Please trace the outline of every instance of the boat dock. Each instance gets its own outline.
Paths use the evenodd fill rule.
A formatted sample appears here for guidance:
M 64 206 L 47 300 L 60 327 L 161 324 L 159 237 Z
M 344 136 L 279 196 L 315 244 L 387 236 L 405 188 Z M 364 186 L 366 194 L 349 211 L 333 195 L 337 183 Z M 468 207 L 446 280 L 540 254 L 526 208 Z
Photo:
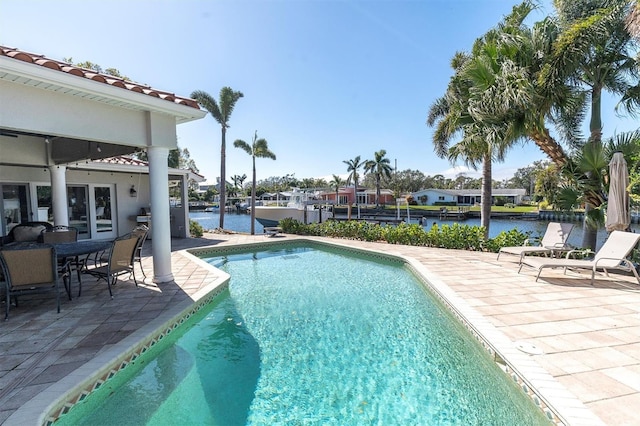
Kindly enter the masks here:
M 362 221 L 376 224 L 380 225 L 387 224 L 396 225 L 406 221 L 406 219 L 398 219 L 394 217 L 389 217 L 365 215 L 362 214 L 360 218 L 352 217 L 351 219 L 342 217 L 336 217 L 328 218 L 327 221 Z
M 469 207 L 457 207 L 451 211 L 447 208 L 442 208 L 439 213 L 439 220 L 450 220 L 459 221 L 468 219 L 469 215 Z

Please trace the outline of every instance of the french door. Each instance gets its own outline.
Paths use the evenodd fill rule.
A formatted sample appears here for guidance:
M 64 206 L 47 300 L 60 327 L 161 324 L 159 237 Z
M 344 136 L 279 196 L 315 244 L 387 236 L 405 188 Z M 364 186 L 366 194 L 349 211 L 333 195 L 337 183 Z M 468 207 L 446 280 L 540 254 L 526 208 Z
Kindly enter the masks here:
M 4 184 L 0 183 L 0 189 L 1 193 L 0 202 L 0 212 L 3 212 L 2 222 L 0 225 L 0 235 L 7 235 L 13 227 L 22 222 L 37 220 L 32 218 L 29 203 L 28 184 Z

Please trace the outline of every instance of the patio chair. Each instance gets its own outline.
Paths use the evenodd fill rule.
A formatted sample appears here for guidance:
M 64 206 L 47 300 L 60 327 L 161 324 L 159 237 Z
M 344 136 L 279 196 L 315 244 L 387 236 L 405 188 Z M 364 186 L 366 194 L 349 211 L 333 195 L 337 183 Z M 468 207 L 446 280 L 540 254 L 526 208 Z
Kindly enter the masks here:
M 57 312 L 60 312 L 59 278 L 63 278 L 66 288 L 68 276 L 66 272 L 67 268 L 58 269 L 55 248 L 47 244 L 26 244 L 0 250 L 0 262 L 2 269 L 5 283 L 6 307 L 5 320 L 8 320 L 11 298 L 18 307 L 18 296 L 43 292 L 55 291 L 57 307 Z
M 43 231 L 54 229 L 49 222 L 24 222 L 13 227 L 8 234 L 0 239 L 0 245 L 6 245 L 15 242 L 42 242 L 41 235 Z
M 141 271 L 143 275 L 144 279 L 146 279 L 146 275 L 143 268 L 142 263 L 142 257 L 141 255 L 143 246 L 146 240 L 149 230 L 149 228 L 145 225 L 138 225 L 133 229 L 131 233 L 138 237 L 138 243 L 135 250 L 134 257 L 134 265 L 136 261 L 139 263 Z M 133 272 L 133 277 L 137 284 L 135 276 L 135 272 Z
M 499 260 L 501 254 L 505 253 L 519 256 L 520 265 L 525 255 L 534 253 L 538 254 L 542 254 L 546 256 L 555 254 L 553 252 L 569 251 L 571 248 L 567 243 L 568 238 L 574 226 L 573 224 L 567 223 L 550 222 L 547 226 L 547 228 L 543 237 L 538 245 L 528 245 L 509 247 L 502 247 L 498 253 L 497 260 Z
M 592 260 L 571 258 L 576 254 L 584 251 L 576 250 L 570 251 L 565 258 L 555 258 L 529 257 L 523 258 L 518 272 L 520 272 L 525 265 L 538 270 L 536 281 L 538 280 L 543 269 L 548 268 L 564 268 L 564 273 L 568 269 L 584 269 L 591 270 L 591 283 L 593 286 L 595 274 L 597 270 L 603 270 L 607 278 L 609 270 L 618 270 L 632 273 L 640 285 L 640 278 L 634 264 L 627 258 L 637 244 L 640 240 L 640 234 L 621 231 L 613 231 L 600 249 L 595 254 Z
M 78 239 L 78 232 L 77 228 L 60 225 L 56 225 L 50 230 L 43 231 L 41 237 L 44 243 L 52 244 L 76 242 Z M 75 256 L 70 262 L 69 259 L 59 259 L 59 266 L 67 265 L 68 270 L 71 274 L 72 266 L 76 273 L 79 282 L 81 285 L 81 273 L 84 267 L 86 259 Z
M 112 287 L 116 283 L 119 276 L 125 274 L 133 275 L 133 265 L 135 252 L 138 241 L 138 237 L 132 234 L 128 234 L 114 240 L 111 247 L 106 265 L 99 266 L 85 269 L 84 272 L 100 279 L 104 279 L 107 281 L 110 297 L 113 298 Z M 81 284 L 78 295 L 80 296 L 81 292 Z M 137 287 L 138 284 L 134 277 L 134 281 Z

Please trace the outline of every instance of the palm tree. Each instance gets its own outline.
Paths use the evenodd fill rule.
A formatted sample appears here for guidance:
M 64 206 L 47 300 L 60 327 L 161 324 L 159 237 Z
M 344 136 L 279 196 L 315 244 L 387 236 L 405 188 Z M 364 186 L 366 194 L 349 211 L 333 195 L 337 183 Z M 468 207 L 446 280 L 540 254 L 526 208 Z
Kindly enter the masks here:
M 625 18 L 634 16 L 628 11 L 632 2 L 625 0 L 603 0 L 586 2 L 555 2 L 559 23 L 562 30 L 556 42 L 548 64 L 541 76 L 545 80 L 547 85 L 557 86 L 559 81 L 573 85 L 584 92 L 588 101 L 586 108 L 590 110 L 589 125 L 589 138 L 576 141 L 576 147 L 581 154 L 601 152 L 602 136 L 602 92 L 606 91 L 621 96 L 620 106 L 633 114 L 640 105 L 640 85 L 638 79 L 640 66 L 634 55 L 635 44 L 626 26 Z M 598 210 L 602 203 L 601 198 L 584 195 L 586 213 L 582 247 L 595 249 L 598 226 Z M 584 144 L 592 144 L 591 148 L 584 149 Z M 569 164 L 569 172 L 575 167 Z
M 315 180 L 312 178 L 303 178 L 301 182 L 303 188 L 307 189 L 311 189 L 314 188 L 315 184 Z
M 376 187 L 376 207 L 380 207 L 381 187 L 381 178 L 385 177 L 390 180 L 393 169 L 390 164 L 390 160 L 385 157 L 387 151 L 383 149 L 374 153 L 374 160 L 367 160 L 364 165 L 365 173 L 370 173 L 374 175 Z
M 353 183 L 355 187 L 354 192 L 356 208 L 358 205 L 358 196 L 357 196 L 359 176 L 358 171 L 364 164 L 361 160 L 361 156 L 357 156 L 351 160 L 346 160 L 342 161 L 347 165 L 347 170 L 349 174 L 347 178 L 347 184 Z
M 239 187 L 244 189 L 244 182 L 247 178 L 247 176 L 248 175 L 244 174 L 238 177 L 238 181 Z
M 256 186 L 256 173 L 255 158 L 269 158 L 275 160 L 276 158 L 275 154 L 269 150 L 267 141 L 262 138 L 258 139 L 256 130 L 251 146 L 245 141 L 238 139 L 234 141 L 234 147 L 242 149 L 252 157 L 252 172 L 251 205 L 251 235 L 255 235 L 255 208 Z
M 244 189 L 243 184 L 244 180 L 246 180 L 246 174 L 242 174 L 244 175 L 235 175 L 231 176 L 231 180 L 233 181 L 234 185 L 234 187 L 238 189 L 241 193 Z
M 454 162 L 460 159 L 475 169 L 482 163 L 481 223 L 485 231 L 485 238 L 488 238 L 491 207 L 492 161 L 503 161 L 507 150 L 526 135 L 526 129 L 518 115 L 524 117 L 531 105 L 535 92 L 524 69 L 517 64 L 518 56 L 523 49 L 518 44 L 525 40 L 523 22 L 531 9 L 527 2 L 513 8 L 512 14 L 506 17 L 500 24 L 475 42 L 471 54 L 457 53 L 451 61 L 454 72 L 444 96 L 436 100 L 430 108 L 427 123 L 431 126 L 436 125 L 433 140 L 436 155 Z M 451 146 L 454 137 L 462 138 Z
M 563 170 L 566 183 L 562 188 L 557 198 L 557 204 L 563 210 L 572 210 L 583 204 L 587 204 L 596 207 L 590 210 L 585 220 L 597 229 L 598 225 L 604 224 L 604 217 L 607 198 L 606 194 L 609 181 L 608 171 L 611 158 L 615 152 L 622 152 L 631 170 L 635 168 L 640 150 L 640 130 L 616 135 L 601 142 L 585 144 L 571 159 L 572 161 Z
M 333 209 L 333 215 L 335 218 L 335 211 L 339 201 L 339 189 L 344 183 L 343 179 L 340 176 L 333 174 L 332 179 L 329 183 L 330 187 L 335 190 L 336 194 L 335 203 L 335 205 Z
M 232 90 L 231 88 L 225 86 L 220 91 L 218 103 L 211 95 L 203 91 L 194 91 L 190 96 L 195 100 L 210 113 L 215 120 L 220 124 L 221 128 L 220 172 L 220 186 L 219 190 L 220 196 L 220 214 L 219 227 L 224 229 L 224 216 L 226 205 L 226 132 L 229 125 L 229 119 L 238 100 L 244 96 L 242 92 Z

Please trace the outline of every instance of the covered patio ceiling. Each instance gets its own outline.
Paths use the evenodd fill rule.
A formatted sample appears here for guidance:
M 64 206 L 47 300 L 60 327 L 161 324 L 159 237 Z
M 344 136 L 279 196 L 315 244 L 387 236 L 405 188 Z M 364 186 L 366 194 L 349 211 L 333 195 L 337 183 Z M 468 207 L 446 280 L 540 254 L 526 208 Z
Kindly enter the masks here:
M 0 136 L 4 136 L 3 140 L 5 144 L 18 144 L 23 143 L 28 138 L 33 141 L 41 140 L 43 153 L 50 149 L 49 164 L 38 164 L 38 166 L 43 165 L 58 165 L 69 164 L 112 157 L 122 155 L 127 155 L 141 150 L 140 148 L 128 146 L 63 137 L 59 137 L 33 133 L 9 130 L 0 128 Z M 17 158 L 4 155 L 0 157 L 0 165 L 33 165 L 26 162 L 20 163 Z

